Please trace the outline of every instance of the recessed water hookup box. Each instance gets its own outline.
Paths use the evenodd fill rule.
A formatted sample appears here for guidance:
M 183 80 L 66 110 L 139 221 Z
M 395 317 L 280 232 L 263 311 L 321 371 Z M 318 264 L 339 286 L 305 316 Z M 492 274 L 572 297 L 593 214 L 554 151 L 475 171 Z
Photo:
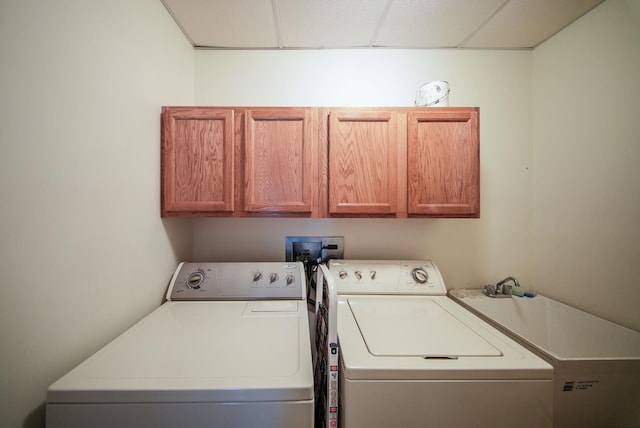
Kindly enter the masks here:
M 311 262 L 312 264 L 325 263 L 330 259 L 340 259 L 344 258 L 344 237 L 340 236 L 324 237 L 326 236 L 287 236 L 285 240 L 285 251 L 286 261 L 294 261 Z

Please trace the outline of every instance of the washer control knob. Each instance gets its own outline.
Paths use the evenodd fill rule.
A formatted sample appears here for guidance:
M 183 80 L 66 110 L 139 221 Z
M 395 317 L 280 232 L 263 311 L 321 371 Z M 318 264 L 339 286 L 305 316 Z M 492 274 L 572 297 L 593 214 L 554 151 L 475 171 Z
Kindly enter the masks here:
M 370 271 L 370 276 L 371 280 L 375 280 L 376 278 L 377 272 L 375 270 L 371 270 L 373 271 Z
M 262 276 L 262 272 L 258 271 L 253 273 L 253 282 L 257 282 L 261 280 L 263 275 Z
M 275 282 L 279 279 L 279 277 L 277 273 L 271 273 L 269 277 L 269 283 L 271 283 L 271 284 Z
M 189 274 L 187 280 L 187 285 L 189 288 L 198 289 L 201 287 L 203 280 L 204 282 L 205 275 L 203 271 L 202 270 L 198 270 Z
M 361 271 L 356 270 L 354 273 L 357 279 L 361 281 L 362 275 Z
M 340 271 L 338 275 L 340 279 L 345 279 L 347 276 L 348 275 L 346 271 Z
M 428 279 L 428 274 L 424 268 L 422 267 L 417 267 L 419 268 L 414 268 L 411 273 L 413 278 L 416 282 L 420 284 L 424 284 L 427 283 Z
M 295 277 L 292 275 L 287 275 L 285 281 L 286 281 L 286 285 L 288 286 L 292 285 L 295 281 Z

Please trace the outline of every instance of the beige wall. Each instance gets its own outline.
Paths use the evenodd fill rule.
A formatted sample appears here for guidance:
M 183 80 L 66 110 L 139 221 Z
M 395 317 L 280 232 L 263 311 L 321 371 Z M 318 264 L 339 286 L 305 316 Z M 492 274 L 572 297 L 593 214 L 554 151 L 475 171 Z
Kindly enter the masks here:
M 48 385 L 158 305 L 177 260 L 191 256 L 190 222 L 162 221 L 159 216 L 159 117 L 161 104 L 193 103 L 193 50 L 158 0 L 65 1 L 2 0 L 0 8 L 0 428 L 44 427 L 44 400 Z
M 62 5 L 32 0 L 7 0 L 0 2 L 0 268 L 0 427 L 41 427 L 46 386 L 158 305 L 178 259 L 220 260 L 283 259 L 285 235 L 344 235 L 347 257 L 434 258 L 450 287 L 475 287 L 514 274 L 525 284 L 566 302 L 638 329 L 639 206 L 639 80 L 638 2 L 610 0 L 532 52 L 526 51 L 317 50 L 299 51 L 193 51 L 158 0 L 93 2 L 70 0 Z M 225 105 L 411 105 L 418 85 L 434 79 L 448 79 L 452 89 L 451 104 L 481 107 L 482 217 L 478 220 L 237 219 L 161 220 L 159 216 L 159 114 L 161 105 L 200 104 Z
M 531 51 L 485 51 L 365 50 L 284 51 L 196 51 L 196 104 L 208 105 L 413 106 L 416 88 L 427 81 L 444 79 L 451 84 L 451 106 L 479 106 L 481 121 L 481 219 L 467 219 L 201 219 L 194 221 L 194 257 L 201 260 L 284 259 L 284 240 L 287 235 L 342 235 L 345 239 L 345 258 L 431 258 L 438 264 L 449 287 L 480 287 L 485 283 L 498 281 L 509 275 L 517 276 L 524 284 L 531 284 L 531 78 Z
M 513 274 L 527 287 L 610 320 L 640 330 L 637 292 L 640 287 L 640 171 L 636 164 L 640 158 L 640 79 L 639 2 L 632 0 L 608 0 L 533 51 L 326 50 L 310 51 L 196 51 L 196 103 L 204 105 L 335 105 L 339 106 L 412 105 L 416 87 L 429 80 L 444 79 L 452 84 L 451 105 L 481 107 L 481 220 L 356 220 L 199 219 L 194 221 L 194 258 L 201 260 L 283 259 L 286 235 L 344 235 L 347 258 L 432 258 L 441 269 L 449 288 L 477 287 Z
M 539 290 L 549 296 L 640 331 L 640 1 L 609 0 L 533 51 L 533 93 L 534 213 L 533 220 L 534 282 Z

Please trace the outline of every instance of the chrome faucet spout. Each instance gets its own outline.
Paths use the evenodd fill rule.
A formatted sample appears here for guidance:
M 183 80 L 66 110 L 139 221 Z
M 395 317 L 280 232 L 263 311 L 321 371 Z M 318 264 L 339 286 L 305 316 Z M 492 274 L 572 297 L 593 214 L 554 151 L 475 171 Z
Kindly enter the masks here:
M 496 287 L 501 287 L 510 281 L 514 283 L 514 286 L 519 287 L 520 285 L 518 281 L 515 277 L 509 276 L 496 284 Z
M 520 285 L 517 279 L 511 276 L 510 276 L 495 284 L 497 285 L 489 284 L 484 286 L 483 293 L 489 297 L 510 298 L 512 295 L 512 286 L 507 284 L 509 282 L 513 282 L 515 287 L 519 287 Z

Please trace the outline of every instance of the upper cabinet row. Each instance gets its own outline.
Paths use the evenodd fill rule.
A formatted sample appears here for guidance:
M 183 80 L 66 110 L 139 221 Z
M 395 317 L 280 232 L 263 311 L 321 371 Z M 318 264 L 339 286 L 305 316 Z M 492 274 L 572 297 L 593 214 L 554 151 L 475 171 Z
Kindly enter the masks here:
M 304 108 L 162 107 L 162 162 L 161 173 L 162 195 L 162 216 L 267 216 L 314 217 L 479 217 L 479 108 Z

